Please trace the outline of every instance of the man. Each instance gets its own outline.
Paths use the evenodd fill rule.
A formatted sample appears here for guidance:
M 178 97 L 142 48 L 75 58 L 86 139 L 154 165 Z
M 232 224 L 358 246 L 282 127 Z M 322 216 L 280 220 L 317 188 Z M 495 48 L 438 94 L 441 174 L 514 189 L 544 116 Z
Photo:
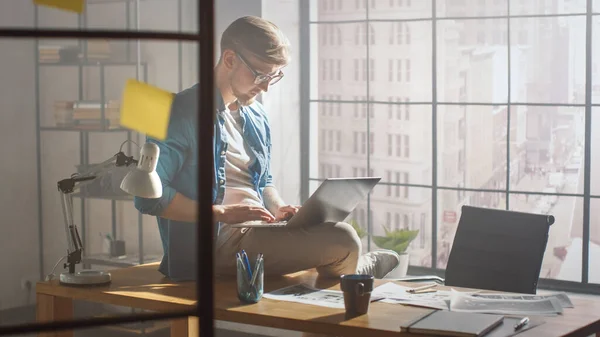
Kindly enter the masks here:
M 286 218 L 296 213 L 299 207 L 286 204 L 280 197 L 274 185 L 270 170 L 271 146 L 270 126 L 262 105 L 254 100 L 256 96 L 266 91 L 283 77 L 283 69 L 289 62 L 289 43 L 283 33 L 272 23 L 261 18 L 249 16 L 237 19 L 224 31 L 221 41 L 221 55 L 215 70 L 216 98 L 216 110 L 214 130 L 214 160 L 213 209 L 218 235 L 215 247 L 215 266 L 217 274 L 232 274 L 236 272 L 235 253 L 244 248 L 251 257 L 260 252 L 264 254 L 265 274 L 285 274 L 315 267 L 323 277 L 332 277 L 355 272 L 372 274 L 380 278 L 399 265 L 399 255 L 390 251 L 379 251 L 361 255 L 361 243 L 354 229 L 346 223 L 311 224 L 303 229 L 271 228 L 247 229 L 231 228 L 230 224 L 254 220 L 276 221 Z M 142 213 L 156 215 L 165 254 L 158 270 L 174 280 L 186 280 L 195 278 L 196 226 L 212 225 L 197 217 L 197 166 L 207 164 L 197 157 L 197 113 L 213 113 L 197 107 L 197 87 L 195 86 L 176 95 L 173 103 L 167 140 L 161 141 L 148 139 L 161 147 L 157 170 L 165 189 L 160 199 L 135 198 L 135 205 Z

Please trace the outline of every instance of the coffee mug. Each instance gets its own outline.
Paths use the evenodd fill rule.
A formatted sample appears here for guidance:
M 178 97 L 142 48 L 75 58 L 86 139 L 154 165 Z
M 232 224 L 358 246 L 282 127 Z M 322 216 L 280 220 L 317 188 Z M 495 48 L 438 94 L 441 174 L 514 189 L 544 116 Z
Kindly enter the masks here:
M 366 314 L 369 308 L 371 293 L 373 289 L 374 281 L 374 277 L 371 275 L 357 274 L 341 275 L 341 289 L 343 293 L 345 309 L 348 314 Z

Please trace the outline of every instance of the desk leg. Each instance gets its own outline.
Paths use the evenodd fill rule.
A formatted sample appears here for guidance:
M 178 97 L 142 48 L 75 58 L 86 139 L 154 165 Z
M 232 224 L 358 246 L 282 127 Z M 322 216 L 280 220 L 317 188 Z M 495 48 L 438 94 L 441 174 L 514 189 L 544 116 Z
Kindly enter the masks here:
M 171 337 L 199 337 L 199 322 L 197 317 L 192 316 L 187 318 L 181 319 L 171 320 Z
M 37 294 L 36 300 L 37 322 L 49 322 L 63 320 L 73 320 L 73 304 L 72 299 L 42 294 Z M 65 330 L 46 333 L 41 333 L 39 337 L 73 337 L 73 330 Z

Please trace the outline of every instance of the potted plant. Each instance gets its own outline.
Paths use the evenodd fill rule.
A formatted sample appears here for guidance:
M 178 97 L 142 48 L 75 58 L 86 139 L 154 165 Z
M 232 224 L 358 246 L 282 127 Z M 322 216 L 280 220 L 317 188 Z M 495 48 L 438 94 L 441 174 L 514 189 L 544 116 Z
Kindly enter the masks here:
M 366 230 L 365 230 L 360 226 L 358 224 L 355 220 L 350 220 L 349 223 L 355 230 L 357 234 L 361 240 L 368 234 Z
M 406 252 L 409 245 L 417 236 L 419 232 L 418 230 L 409 230 L 405 229 L 399 230 L 390 230 L 385 226 L 383 226 L 385 232 L 385 236 L 373 236 L 373 240 L 377 246 L 383 249 L 388 249 L 394 251 L 400 255 L 400 265 L 386 276 L 386 278 L 398 278 L 405 277 L 406 275 L 409 263 L 409 256 Z

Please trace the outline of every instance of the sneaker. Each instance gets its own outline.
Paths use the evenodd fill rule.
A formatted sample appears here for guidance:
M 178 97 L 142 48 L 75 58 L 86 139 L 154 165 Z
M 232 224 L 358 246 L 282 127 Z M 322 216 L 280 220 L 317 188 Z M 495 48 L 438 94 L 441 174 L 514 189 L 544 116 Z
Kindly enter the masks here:
M 378 279 L 382 279 L 389 273 L 399 266 L 400 262 L 400 256 L 396 252 L 389 250 L 379 250 L 367 253 L 360 256 L 357 269 L 357 274 L 365 274 L 372 275 Z

